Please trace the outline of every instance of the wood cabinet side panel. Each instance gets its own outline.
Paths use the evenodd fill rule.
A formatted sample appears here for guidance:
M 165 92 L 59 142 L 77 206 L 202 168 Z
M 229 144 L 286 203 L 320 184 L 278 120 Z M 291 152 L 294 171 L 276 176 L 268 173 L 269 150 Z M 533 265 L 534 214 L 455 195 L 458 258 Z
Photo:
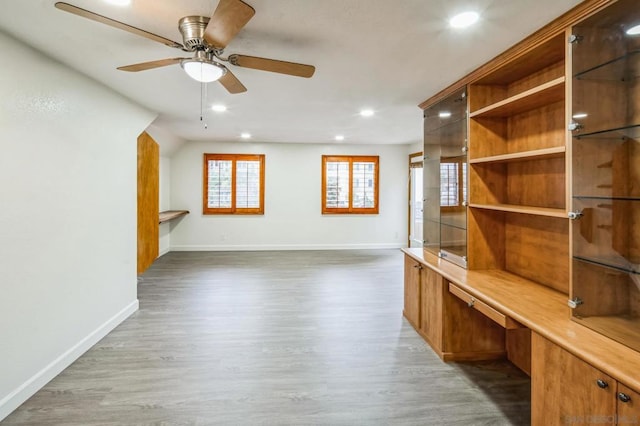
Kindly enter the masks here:
M 475 204 L 507 204 L 508 177 L 507 173 L 508 167 L 508 163 L 488 164 L 480 163 L 478 164 L 471 164 L 469 171 L 469 195 L 470 203 Z
M 468 268 L 471 270 L 478 269 L 482 270 L 487 269 L 504 269 L 505 265 L 505 226 L 504 221 L 505 213 L 498 211 L 491 211 L 473 208 L 469 208 L 468 213 L 468 250 L 469 254 Z
M 502 118 L 482 118 L 473 118 L 469 120 L 469 158 L 473 159 L 509 153 L 509 148 L 507 144 L 507 120 Z
M 141 274 L 152 264 L 159 254 L 159 145 L 144 131 L 138 138 L 137 143 L 137 258 L 137 273 Z
M 510 361 L 528 375 L 531 376 L 531 330 L 527 328 L 506 329 L 506 342 L 507 358 Z
M 480 360 L 483 352 L 493 353 L 505 351 L 505 329 L 486 316 L 469 306 L 457 297 L 447 291 L 443 294 L 444 308 L 444 322 L 443 351 L 449 353 L 478 353 Z

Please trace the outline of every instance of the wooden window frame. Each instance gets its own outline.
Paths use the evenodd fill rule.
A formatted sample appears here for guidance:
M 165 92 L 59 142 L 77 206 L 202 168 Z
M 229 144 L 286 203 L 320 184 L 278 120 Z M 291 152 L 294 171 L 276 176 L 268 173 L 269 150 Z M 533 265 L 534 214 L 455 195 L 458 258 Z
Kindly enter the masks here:
M 322 174 L 321 197 L 321 204 L 322 214 L 379 214 L 379 156 L 363 156 L 341 155 L 322 155 Z M 327 207 L 326 204 L 327 178 L 326 171 L 327 162 L 349 162 L 349 208 Z M 369 208 L 353 208 L 353 162 L 370 162 L 374 163 L 374 206 Z
M 466 180 L 464 176 L 464 169 L 463 165 L 464 161 L 457 157 L 444 157 L 440 159 L 440 163 L 449 163 L 458 164 L 457 171 L 458 186 L 457 187 L 458 199 L 459 203 L 457 205 L 447 206 L 440 206 L 441 211 L 446 212 L 452 212 L 463 211 L 465 208 L 464 202 L 466 201 L 464 198 L 464 189 L 465 189 L 463 184 Z
M 264 214 L 265 197 L 265 154 L 213 154 L 205 153 L 203 167 L 203 215 L 229 214 L 234 215 L 260 215 Z M 241 208 L 236 207 L 236 163 L 239 161 L 260 161 L 260 182 L 259 207 L 255 208 Z M 208 207 L 208 184 L 209 180 L 208 171 L 208 161 L 232 161 L 231 182 L 231 208 L 212 208 Z

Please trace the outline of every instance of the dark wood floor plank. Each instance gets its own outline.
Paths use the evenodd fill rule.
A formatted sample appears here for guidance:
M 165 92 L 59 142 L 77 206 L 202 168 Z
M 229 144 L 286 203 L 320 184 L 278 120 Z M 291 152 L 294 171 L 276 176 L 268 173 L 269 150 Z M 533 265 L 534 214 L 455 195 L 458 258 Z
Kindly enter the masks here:
M 529 423 L 530 382 L 526 376 L 506 362 L 475 364 L 443 364 L 402 317 L 403 256 L 396 250 L 367 251 L 237 252 L 172 252 L 159 259 L 143 276 L 139 286 L 140 310 L 127 320 L 2 422 L 7 425 L 126 425 L 130 424 L 275 425 L 525 425 Z

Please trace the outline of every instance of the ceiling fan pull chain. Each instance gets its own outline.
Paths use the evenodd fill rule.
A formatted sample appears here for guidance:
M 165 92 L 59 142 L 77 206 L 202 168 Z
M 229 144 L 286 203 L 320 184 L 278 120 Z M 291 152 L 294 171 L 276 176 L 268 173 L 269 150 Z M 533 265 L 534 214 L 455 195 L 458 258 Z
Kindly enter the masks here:
M 203 82 L 201 82 L 201 92 L 200 113 L 200 120 L 202 123 L 203 119 L 204 101 L 205 101 L 206 97 L 206 84 Z M 204 129 L 208 129 L 208 126 L 206 122 L 204 124 Z

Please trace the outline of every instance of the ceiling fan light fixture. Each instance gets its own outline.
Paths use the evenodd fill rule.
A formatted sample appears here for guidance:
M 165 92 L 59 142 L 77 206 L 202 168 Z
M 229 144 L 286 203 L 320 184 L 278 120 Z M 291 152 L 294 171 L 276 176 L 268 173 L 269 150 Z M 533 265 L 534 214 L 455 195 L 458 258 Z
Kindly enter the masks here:
M 626 34 L 631 36 L 640 35 L 640 24 L 633 26 L 626 31 Z
M 472 25 L 477 22 L 479 18 L 479 14 L 474 11 L 469 11 L 460 13 L 452 17 L 449 21 L 449 25 L 454 28 L 466 28 Z
M 196 59 L 186 59 L 181 61 L 181 66 L 187 74 L 193 79 L 199 82 L 207 83 L 215 81 L 222 77 L 226 72 L 226 68 L 223 66 L 215 62 L 194 58 Z

